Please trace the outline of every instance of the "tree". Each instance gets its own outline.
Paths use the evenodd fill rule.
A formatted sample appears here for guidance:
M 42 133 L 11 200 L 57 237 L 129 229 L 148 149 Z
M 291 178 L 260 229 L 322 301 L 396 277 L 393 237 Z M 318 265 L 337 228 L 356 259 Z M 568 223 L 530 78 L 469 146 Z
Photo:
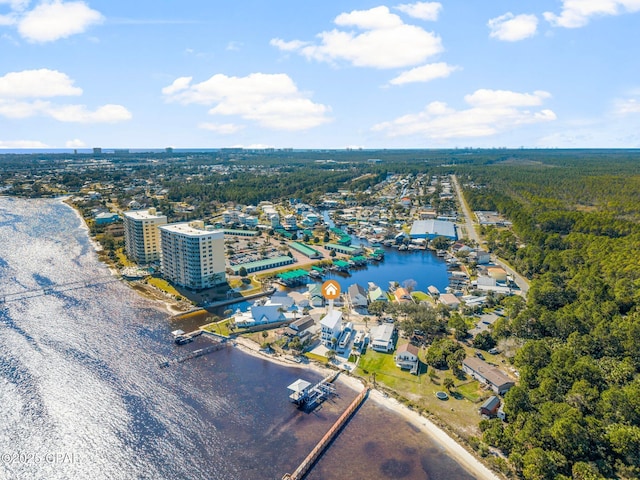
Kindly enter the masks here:
M 242 277 L 245 277 L 249 274 L 244 266 L 241 266 L 238 271 L 238 275 Z
M 450 377 L 445 377 L 445 378 L 443 381 L 443 386 L 449 391 L 450 391 L 454 388 L 455 384 L 453 379 Z
M 332 349 L 331 349 L 327 351 L 326 354 L 327 359 L 331 362 L 334 360 L 337 355 L 336 351 Z
M 330 257 L 335 258 L 337 254 L 335 250 L 331 250 L 330 255 Z
M 496 343 L 492 336 L 490 332 L 486 331 L 482 331 L 475 336 L 473 340 L 473 346 L 474 348 L 487 351 L 495 347 Z
M 455 338 L 458 340 L 462 340 L 468 336 L 468 327 L 466 322 L 464 318 L 458 313 L 454 313 L 450 318 L 448 322 L 448 326 L 455 331 Z
M 403 282 L 403 287 L 410 293 L 414 291 L 416 286 L 417 286 L 417 282 L 413 279 L 408 279 L 404 281 Z

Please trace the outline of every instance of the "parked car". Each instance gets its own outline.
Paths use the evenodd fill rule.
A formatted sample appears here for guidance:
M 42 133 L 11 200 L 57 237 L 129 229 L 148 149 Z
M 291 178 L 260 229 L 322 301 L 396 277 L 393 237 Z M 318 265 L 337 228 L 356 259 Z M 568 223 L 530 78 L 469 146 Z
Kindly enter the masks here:
M 479 359 L 484 360 L 485 360 L 485 359 L 482 353 L 478 351 L 476 351 L 475 354 Z

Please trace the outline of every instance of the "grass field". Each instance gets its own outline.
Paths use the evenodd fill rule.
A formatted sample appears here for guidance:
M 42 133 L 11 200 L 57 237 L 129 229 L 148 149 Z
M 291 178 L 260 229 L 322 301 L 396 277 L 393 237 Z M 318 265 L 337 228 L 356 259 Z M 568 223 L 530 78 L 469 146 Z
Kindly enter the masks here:
M 385 354 L 368 349 L 362 356 L 354 374 L 368 381 L 372 381 L 375 373 L 375 380 L 378 385 L 392 390 L 398 394 L 401 401 L 409 404 L 414 410 L 429 412 L 439 419 L 439 423 L 449 425 L 451 429 L 463 437 L 476 436 L 480 435 L 478 427 L 478 404 L 473 402 L 479 401 L 484 393 L 478 389 L 478 382 L 465 380 L 461 391 L 456 387 L 448 400 L 439 400 L 435 395 L 437 391 L 446 391 L 443 385 L 443 379 L 447 377 L 453 377 L 457 386 L 460 382 L 450 370 L 436 370 L 423 364 L 419 375 L 413 375 L 407 371 L 396 367 L 392 354 Z M 419 357 L 423 358 L 424 350 L 421 350 Z
M 226 336 L 230 336 L 230 331 L 228 326 L 229 322 L 228 320 L 223 320 L 218 322 L 214 322 L 201 327 L 204 330 L 221 335 Z

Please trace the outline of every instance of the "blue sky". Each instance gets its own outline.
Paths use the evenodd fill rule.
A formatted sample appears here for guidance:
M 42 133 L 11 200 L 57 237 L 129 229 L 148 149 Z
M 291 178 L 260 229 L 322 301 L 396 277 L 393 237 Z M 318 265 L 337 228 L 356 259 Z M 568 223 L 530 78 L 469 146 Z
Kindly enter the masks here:
M 253 0 L 218 1 L 210 0 L 86 0 L 0 0 L 0 148 L 164 148 L 270 147 L 315 148 L 582 147 L 640 148 L 640 0 L 523 0 L 412 2 Z

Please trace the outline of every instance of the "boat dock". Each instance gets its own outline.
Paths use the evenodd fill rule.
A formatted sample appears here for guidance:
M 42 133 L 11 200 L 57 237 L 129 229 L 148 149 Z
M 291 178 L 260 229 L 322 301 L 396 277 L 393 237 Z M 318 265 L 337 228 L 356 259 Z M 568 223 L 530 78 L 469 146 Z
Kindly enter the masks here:
M 286 473 L 281 480 L 301 480 L 310 470 L 328 446 L 337 436 L 341 430 L 355 412 L 365 400 L 369 391 L 369 387 L 366 387 L 353 401 L 309 454 L 292 474 Z
M 203 356 L 226 347 L 228 345 L 226 341 L 220 341 L 208 347 L 195 350 L 185 355 L 169 360 L 160 363 L 159 366 L 161 368 L 166 368 L 170 366 L 185 362 L 185 361 Z
M 310 410 L 317 404 L 322 401 L 330 395 L 335 394 L 335 388 L 332 384 L 338 374 L 331 374 L 313 386 L 307 381 L 300 379 L 296 380 L 293 384 L 289 385 L 288 389 L 292 392 L 289 396 L 291 401 L 300 407 Z

